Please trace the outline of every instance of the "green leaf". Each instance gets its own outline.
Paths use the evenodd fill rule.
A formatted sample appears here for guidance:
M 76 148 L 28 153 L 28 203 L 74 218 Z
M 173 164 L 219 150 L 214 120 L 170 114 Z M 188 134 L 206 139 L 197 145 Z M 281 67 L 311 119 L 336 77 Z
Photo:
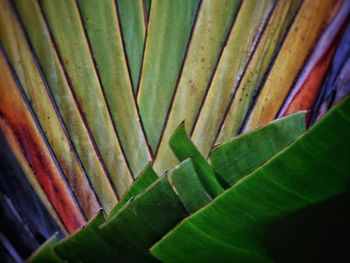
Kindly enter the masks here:
M 168 175 L 159 178 L 148 165 L 143 174 L 135 182 L 127 194 L 131 193 L 131 197 L 135 193 L 135 200 L 129 200 L 126 195 L 121 201 L 122 205 L 117 205 L 106 220 L 101 212 L 79 231 L 64 240 L 57 245 L 55 249 L 58 255 L 70 262 L 96 262 L 100 260 L 108 262 L 114 261 L 115 259 L 131 261 L 154 261 L 155 259 L 151 257 L 148 251 L 149 247 L 174 226 L 190 212 L 193 212 L 201 208 L 211 200 L 201 184 L 194 169 L 191 158 L 179 165 Z M 156 177 L 158 179 L 143 192 L 139 193 Z M 183 202 L 188 211 L 187 213 L 181 202 Z
M 271 262 L 272 260 L 262 246 L 264 233 L 271 223 L 284 217 L 291 213 L 349 191 L 350 181 L 349 171 L 350 141 L 348 134 L 350 127 L 350 97 L 347 97 L 344 101 L 329 112 L 322 120 L 289 146 L 264 165 L 246 177 L 207 206 L 186 219 L 167 235 L 151 249 L 152 254 L 166 262 L 233 262 Z
M 167 232 L 171 229 L 188 214 L 178 197 L 174 192 L 166 176 L 162 176 L 144 192 L 136 197 L 135 199 L 113 216 L 109 218 L 107 222 L 101 226 L 101 231 L 103 235 L 111 244 L 114 248 L 115 258 L 123 262 L 151 262 L 155 260 L 149 253 L 148 249 Z
M 78 4 L 90 43 L 92 51 L 96 64 L 98 73 L 110 113 L 113 120 L 118 137 L 124 153 L 133 174 L 136 177 L 150 160 L 150 154 L 140 122 L 136 106 L 136 102 L 133 94 L 131 82 L 124 53 L 122 40 L 114 0 L 102 0 L 98 1 L 92 0 L 79 0 Z
M 187 159 L 173 169 L 168 175 L 168 179 L 175 192 L 178 196 L 184 206 L 189 213 L 193 213 L 208 204 L 212 199 L 206 191 L 199 179 L 197 174 L 195 170 L 195 166 L 192 159 Z
M 75 1 L 64 0 L 60 1 L 51 1 L 43 0 L 40 4 L 61 59 L 63 66 L 67 73 L 67 77 L 70 81 L 71 88 L 86 120 L 88 126 L 96 143 L 97 148 L 104 163 L 113 184 L 119 196 L 125 192 L 133 180 L 131 173 L 120 145 L 120 143 L 115 131 L 102 88 L 94 63 L 86 37 L 77 4 Z
M 248 64 L 258 42 L 265 25 L 274 6 L 274 1 L 269 0 L 267 1 L 243 1 L 235 21 L 211 82 L 205 99 L 199 113 L 191 135 L 192 140 L 202 154 L 206 157 L 216 140 L 216 136 L 219 131 L 220 124 L 224 118 L 231 99 Z
M 134 91 L 136 93 L 138 86 L 139 80 L 142 61 L 145 38 L 146 24 L 147 17 L 148 13 L 145 13 L 143 0 L 116 0 L 117 7 L 120 20 L 120 24 L 122 33 L 123 41 L 129 67 L 132 82 Z
M 108 219 L 115 215 L 119 210 L 126 206 L 128 202 L 132 201 L 137 195 L 141 193 L 159 178 L 152 168 L 152 164 L 150 163 L 149 163 L 135 181 L 126 192 L 118 203 L 113 209 L 106 219 Z
M 108 242 L 102 237 L 101 232 L 98 227 L 105 222 L 105 219 L 102 212 L 100 212 L 92 219 L 81 229 L 77 232 L 63 240 L 55 247 L 55 251 L 61 258 L 65 259 L 69 262 L 112 262 L 116 259 L 113 254 L 113 247 L 111 247 L 109 242 Z
M 59 242 L 57 236 L 53 236 L 53 237 L 49 239 L 39 247 L 39 249 L 35 251 L 36 252 L 32 254 L 28 260 L 28 262 L 33 263 L 48 263 L 46 262 L 55 263 L 64 263 L 65 261 L 60 258 L 56 253 L 54 249 L 58 243 Z
M 216 147 L 211 151 L 210 160 L 215 173 L 223 179 L 227 184 L 231 186 L 244 177 L 252 172 L 271 158 L 286 146 L 297 138 L 301 133 L 305 131 L 305 112 L 299 112 L 272 122 L 265 126 L 240 136 L 234 138 L 230 141 Z
M 74 98 L 74 94 L 71 90 L 59 57 L 56 51 L 48 29 L 38 3 L 36 0 L 16 0 L 14 3 L 28 35 L 28 36 L 44 75 L 64 123 L 66 127 L 75 149 L 97 197 L 102 206 L 107 213 L 114 207 L 117 202 L 116 196 L 103 166 L 99 159 L 98 154 L 94 146 L 94 141 L 89 134 L 89 130 L 85 123 L 84 119 Z
M 191 38 L 178 85 L 177 85 L 168 117 L 161 137 L 161 141 L 157 150 L 154 167 L 157 173 L 161 174 L 167 170 L 171 169 L 177 162 L 168 144 L 170 137 L 181 122 L 185 120 L 186 129 L 189 133 L 191 131 L 195 121 L 195 119 L 205 95 L 211 76 L 215 70 L 218 61 L 240 4 L 240 0 L 211 0 L 202 2 Z
M 200 1 L 198 0 L 181 0 L 173 1 L 151 0 L 150 19 L 148 26 L 147 37 L 145 45 L 144 57 L 137 101 L 148 141 L 153 152 L 156 151 L 167 114 L 174 92 L 179 73 L 183 62 Z
M 185 125 L 183 122 L 175 131 L 173 135 L 170 140 L 170 146 L 178 160 L 182 161 L 188 158 L 192 158 L 195 169 L 198 175 L 199 179 L 210 196 L 214 198 L 223 192 L 223 188 L 217 180 L 213 171 L 212 168 L 207 161 L 201 154 L 192 142 L 188 136 L 185 129 Z

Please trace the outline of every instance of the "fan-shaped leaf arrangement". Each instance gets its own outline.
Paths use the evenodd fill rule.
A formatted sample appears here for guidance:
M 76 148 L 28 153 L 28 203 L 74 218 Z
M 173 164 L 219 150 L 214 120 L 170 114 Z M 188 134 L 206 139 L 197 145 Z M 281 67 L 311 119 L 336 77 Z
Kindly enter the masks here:
M 344 257 L 350 231 L 346 224 L 350 187 L 350 63 L 350 2 L 345 0 L 268 0 L 264 1 L 246 0 L 59 0 L 0 0 L 0 126 L 1 130 L 0 195 L 0 256 L 2 262 L 84 262 L 290 262 Z

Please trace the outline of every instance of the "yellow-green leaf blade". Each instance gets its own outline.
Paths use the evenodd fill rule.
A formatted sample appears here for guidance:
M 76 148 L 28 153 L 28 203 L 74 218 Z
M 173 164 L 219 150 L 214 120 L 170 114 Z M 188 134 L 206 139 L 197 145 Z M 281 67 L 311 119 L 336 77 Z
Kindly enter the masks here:
M 122 34 L 124 41 L 125 46 L 124 47 L 128 61 L 131 79 L 132 79 L 133 89 L 136 94 L 138 86 L 140 75 L 141 65 L 142 61 L 145 37 L 147 14 L 145 13 L 143 0 L 116 0 L 117 7 L 120 20 L 120 25 L 122 30 Z
M 116 205 L 117 199 L 104 167 L 100 161 L 92 138 L 77 105 L 61 64 L 57 53 L 55 49 L 48 29 L 38 4 L 36 0 L 15 0 L 15 5 L 26 30 L 39 63 L 42 69 L 48 83 L 48 87 L 51 91 L 73 144 L 82 163 L 83 167 L 100 202 L 107 213 Z
M 275 54 L 276 54 L 285 34 L 297 12 L 301 1 L 297 0 L 293 1 L 278 1 L 275 7 L 256 49 L 248 66 L 243 76 L 226 116 L 219 135 L 215 143 L 221 143 L 239 133 L 249 109 L 253 102 L 254 98 Z
M 189 133 L 191 131 L 197 114 L 205 94 L 211 76 L 216 66 L 226 39 L 240 4 L 240 0 L 215 0 L 213 1 L 204 1 L 201 5 L 196 22 L 186 58 L 178 85 L 175 92 L 174 99 L 171 106 L 169 116 L 166 122 L 154 164 L 154 169 L 160 174 L 174 166 L 177 162 L 169 146 L 169 140 L 174 131 L 182 121 L 185 121 L 186 129 Z
M 83 21 L 91 46 L 97 69 L 108 105 L 122 149 L 129 164 L 132 172 L 135 177 L 139 174 L 151 158 L 139 119 L 134 96 L 124 53 L 120 29 L 114 0 L 103 0 L 99 1 L 91 0 L 83 0 L 78 2 Z
M 202 107 L 198 115 L 191 137 L 193 141 L 203 155 L 207 156 L 213 144 L 221 122 L 224 117 L 231 98 L 235 91 L 251 55 L 259 39 L 261 33 L 274 5 L 273 1 L 244 1 L 241 6 L 234 24 L 231 30 L 229 38 L 219 62 Z
M 171 1 L 151 0 L 150 18 L 149 22 L 143 63 L 138 94 L 138 105 L 148 141 L 153 152 L 157 148 L 166 117 L 175 89 L 176 84 L 181 68 L 199 4 L 199 0 L 185 0 Z
M 58 1 L 45 1 L 40 2 L 44 14 L 66 71 L 78 104 L 79 104 L 94 138 L 97 146 L 110 177 L 119 196 L 123 194 L 131 183 L 133 179 L 114 129 L 113 124 L 102 89 L 89 48 L 78 8 L 77 3 L 68 0 Z

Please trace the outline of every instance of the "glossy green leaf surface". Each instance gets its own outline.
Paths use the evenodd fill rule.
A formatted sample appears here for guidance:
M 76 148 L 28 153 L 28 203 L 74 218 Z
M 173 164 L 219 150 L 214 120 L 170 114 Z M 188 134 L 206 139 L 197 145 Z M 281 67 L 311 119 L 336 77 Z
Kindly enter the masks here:
M 41 245 L 37 251 L 33 254 L 31 256 L 28 260 L 28 262 L 33 263 L 45 263 L 49 262 L 56 263 L 64 263 L 65 261 L 60 258 L 56 253 L 54 249 L 58 243 L 59 242 L 57 236 L 53 236 L 52 238 L 48 239 L 45 243 Z
M 61 241 L 55 248 L 56 253 L 62 258 L 70 262 L 97 262 L 101 261 L 106 262 L 113 262 L 114 258 L 113 253 L 113 249 L 105 239 L 101 235 L 101 231 L 97 228 L 106 221 L 105 220 L 102 212 L 100 212 L 91 220 L 80 230 L 64 240 Z
M 67 79 L 59 57 L 56 51 L 48 29 L 38 3 L 36 0 L 16 0 L 14 3 L 28 35 L 30 41 L 47 82 L 50 90 L 55 101 L 68 133 L 80 160 L 99 201 L 107 213 L 117 204 L 117 199 L 112 186 L 109 180 L 103 165 L 100 161 L 94 145 L 94 140 L 89 133 L 89 130 L 79 109 L 79 105 L 75 101 L 74 95 Z
M 156 260 L 148 253 L 149 247 L 187 215 L 196 211 L 211 201 L 210 197 L 206 192 L 199 180 L 191 159 L 188 159 L 173 169 L 170 173 L 159 178 L 149 165 L 131 187 L 130 194 L 134 191 L 133 200 L 129 199 L 125 196 L 121 201 L 123 206 L 118 205 L 105 220 L 101 212 L 76 233 L 68 237 L 56 245 L 55 250 L 60 257 L 70 262 L 96 262 L 100 260 L 111 262 L 117 259 L 122 259 L 128 262 L 152 262 Z M 147 188 L 145 186 L 154 181 L 154 183 Z M 146 190 L 137 195 L 141 190 Z M 129 232 L 132 228 L 133 233 Z M 155 176 L 157 180 L 153 180 Z
M 151 262 L 155 260 L 149 253 L 148 249 L 167 232 L 171 229 L 188 214 L 169 183 L 167 177 L 163 175 L 142 194 L 138 196 L 131 202 L 101 226 L 101 230 L 104 237 L 115 247 L 114 252 L 117 259 L 123 262 Z
M 210 1 L 203 1 L 201 5 L 188 49 L 182 72 L 177 86 L 175 92 L 168 117 L 166 122 L 154 163 L 154 169 L 160 174 L 172 168 L 176 163 L 176 159 L 169 146 L 169 139 L 179 124 L 185 120 L 186 129 L 189 133 L 191 131 L 197 114 L 205 95 L 211 77 L 214 71 L 220 56 L 240 4 L 240 0 L 212 0 Z
M 187 159 L 177 166 L 170 172 L 168 174 L 168 179 L 175 192 L 178 196 L 184 206 L 189 213 L 193 213 L 208 204 L 212 199 L 206 191 L 198 177 L 196 172 L 194 163 L 193 163 L 192 159 Z
M 67 0 L 59 1 L 44 1 L 39 2 L 51 32 L 65 69 L 77 101 L 86 119 L 88 125 L 95 140 L 98 149 L 109 175 L 118 194 L 120 196 L 124 193 L 132 182 L 133 178 L 122 150 L 110 115 L 104 93 L 99 80 L 81 19 L 79 10 L 76 2 Z
M 121 28 L 123 38 L 124 48 L 127 58 L 128 64 L 134 92 L 136 93 L 138 86 L 139 80 L 142 61 L 145 37 L 147 14 L 144 9 L 144 0 L 116 0 L 117 7 L 119 16 L 119 20 Z
M 166 262 L 232 262 L 232 258 L 237 262 L 273 262 L 262 246 L 264 238 L 264 232 L 271 223 L 295 211 L 326 200 L 339 194 L 349 191 L 350 181 L 349 169 L 350 141 L 348 134 L 350 127 L 350 96 L 333 109 L 317 124 L 264 165 L 257 169 L 223 194 L 206 207 L 186 219 L 159 242 L 151 250 L 152 254 Z M 322 145 L 318 142 L 328 142 Z
M 210 156 L 210 160 L 215 173 L 219 175 L 228 185 L 232 185 L 262 165 L 299 136 L 305 131 L 305 112 L 299 112 L 274 121 L 267 125 L 253 131 L 234 138 L 228 142 L 218 146 L 211 151 Z
M 145 47 L 143 64 L 141 74 L 137 100 L 139 105 L 140 113 L 148 140 L 153 153 L 156 150 L 171 102 L 184 58 L 199 5 L 200 0 L 183 0 L 173 1 L 151 0 L 150 16 Z
M 341 0 L 170 0 L 0 0 L 0 129 L 26 178 L 62 231 L 69 234 L 62 240 L 61 232 L 40 247 L 38 246 L 55 232 L 40 234 L 27 218 L 31 214 L 36 224 L 41 225 L 30 198 L 22 203 L 30 213 L 21 213 L 17 205 L 17 197 L 24 198 L 22 184 L 12 180 L 10 169 L 5 170 L 7 177 L 0 181 L 0 261 L 22 261 L 36 249 L 29 262 L 235 262 L 316 262 L 314 254 L 328 253 L 330 258 L 319 256 L 324 261 L 331 262 L 350 257 L 346 246 L 342 245 L 342 236 L 350 243 L 350 213 L 346 214 L 350 200 L 350 130 L 349 61 L 348 34 L 350 2 Z M 305 117 L 309 112 L 293 113 L 305 105 L 314 112 L 314 119 L 328 112 L 322 119 L 306 130 Z M 338 227 L 339 237 L 322 235 L 333 233 L 334 226 Z M 0 156 L 0 178 L 4 161 Z M 334 253 L 331 247 L 341 247 Z
M 247 68 L 237 89 L 237 90 L 223 123 L 218 137 L 215 143 L 220 143 L 231 138 L 239 133 L 245 118 L 254 100 L 254 96 L 256 95 L 275 54 L 277 53 L 285 35 L 300 6 L 300 0 L 295 0 L 291 1 L 277 1 L 276 5 L 271 16 Z
M 207 94 L 197 118 L 191 137 L 193 141 L 201 153 L 206 157 L 214 143 L 219 130 L 219 126 L 224 117 L 230 101 L 238 85 L 258 41 L 271 12 L 274 6 L 274 1 L 243 1 L 225 47 L 210 85 Z
M 133 200 L 137 195 L 141 193 L 154 182 L 158 179 L 158 175 L 156 174 L 152 168 L 152 164 L 150 162 L 145 168 L 126 192 L 121 199 L 108 216 L 108 218 L 112 217 L 115 214 L 121 209 L 129 202 Z
M 201 154 L 196 147 L 192 142 L 186 132 L 184 123 L 182 123 L 176 130 L 170 140 L 170 146 L 179 161 L 183 161 L 188 158 L 192 158 L 194 166 L 200 180 L 204 187 L 211 197 L 217 197 L 224 190 L 216 178 L 212 168 L 207 161 Z

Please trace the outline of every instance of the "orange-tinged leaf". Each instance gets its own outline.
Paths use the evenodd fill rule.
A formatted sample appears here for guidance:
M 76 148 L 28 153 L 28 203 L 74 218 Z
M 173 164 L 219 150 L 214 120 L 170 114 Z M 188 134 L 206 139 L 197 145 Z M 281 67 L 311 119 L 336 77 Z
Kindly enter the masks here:
M 0 55 L 0 104 L 1 120 L 12 129 L 14 135 L 20 146 L 28 166 L 32 169 L 38 182 L 43 189 L 48 199 L 59 216 L 68 232 L 72 232 L 81 226 L 85 221 L 80 209 L 63 177 L 47 144 L 43 138 L 31 111 L 24 99 L 24 94 L 20 92 L 12 75 L 9 67 L 2 52 Z
M 255 105 L 245 126 L 244 130 L 251 130 L 257 127 L 265 124 L 273 120 L 276 116 L 280 108 L 293 84 L 295 79 L 302 68 L 307 58 L 311 53 L 320 34 L 329 21 L 332 16 L 334 9 L 341 2 L 333 0 L 316 1 L 312 0 L 306 0 L 302 5 L 300 10 L 285 40 L 268 76 Z

